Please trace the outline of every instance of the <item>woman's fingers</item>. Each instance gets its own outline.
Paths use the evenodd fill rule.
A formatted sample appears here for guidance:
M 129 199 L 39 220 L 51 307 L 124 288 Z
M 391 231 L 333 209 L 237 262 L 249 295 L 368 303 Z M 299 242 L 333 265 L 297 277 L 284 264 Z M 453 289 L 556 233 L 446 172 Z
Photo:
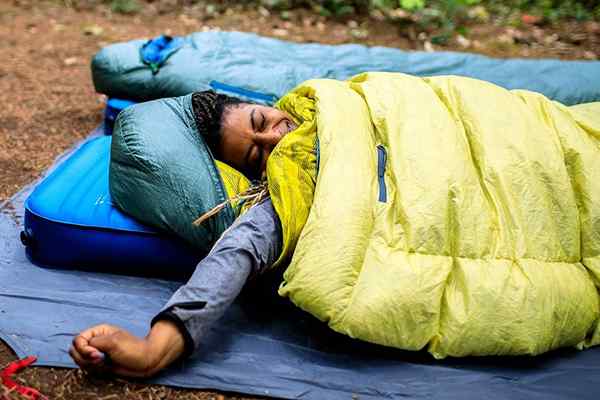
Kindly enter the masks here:
M 102 362 L 102 359 L 91 358 L 87 358 L 85 357 L 81 354 L 73 347 L 72 346 L 69 350 L 69 354 L 74 361 L 79 367 L 83 368 L 87 368 L 98 365 Z
M 120 329 L 114 326 L 106 324 L 102 324 L 87 329 L 81 332 L 79 335 L 80 336 L 88 340 L 88 341 L 92 338 L 98 336 L 103 336 L 112 334 L 119 331 Z
M 85 337 L 81 335 L 77 335 L 74 339 L 72 343 L 72 347 L 83 357 L 92 359 L 99 358 L 100 353 L 97 348 L 89 345 L 89 340 Z
M 86 367 L 98 365 L 104 361 L 104 354 L 96 347 L 90 345 L 90 341 L 94 338 L 101 337 L 105 335 L 109 335 L 114 332 L 118 331 L 118 328 L 105 324 L 95 326 L 83 331 L 73 339 L 72 346 L 69 353 L 76 363 L 80 366 L 85 368 Z
M 105 353 L 110 354 L 116 350 L 117 350 L 119 344 L 116 337 L 118 335 L 109 334 L 111 335 L 96 336 L 90 339 L 89 346 L 101 352 Z

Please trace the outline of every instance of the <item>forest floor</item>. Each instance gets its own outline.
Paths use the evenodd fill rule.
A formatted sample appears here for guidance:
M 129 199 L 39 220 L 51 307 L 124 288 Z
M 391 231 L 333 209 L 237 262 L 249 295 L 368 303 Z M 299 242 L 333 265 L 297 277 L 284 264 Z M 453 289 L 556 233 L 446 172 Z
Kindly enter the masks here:
M 84 137 L 101 122 L 105 97 L 94 92 L 89 67 L 91 57 L 102 47 L 114 42 L 151 37 L 164 33 L 176 35 L 211 29 L 245 31 L 292 41 L 336 44 L 348 42 L 393 47 L 409 50 L 451 50 L 477 53 L 498 57 L 554 58 L 595 60 L 600 58 L 600 24 L 596 22 L 565 21 L 551 25 L 539 25 L 530 21 L 517 26 L 500 26 L 488 21 L 472 22 L 468 27 L 468 37 L 456 36 L 442 47 L 431 43 L 429 34 L 420 34 L 411 26 L 402 27 L 379 18 L 359 17 L 354 19 L 334 20 L 319 16 L 307 10 L 292 10 L 282 20 L 281 15 L 262 9 L 233 7 L 217 13 L 201 8 L 177 9 L 161 9 L 160 2 L 153 3 L 134 15 L 117 14 L 102 6 L 78 9 L 53 1 L 20 1 L 0 2 L 0 53 L 5 55 L 0 66 L 0 204 L 49 167 L 57 156 Z M 22 383 L 36 388 L 52 399 L 248 399 L 253 397 L 196 390 L 175 389 L 117 379 L 108 380 L 88 376 L 80 371 L 55 368 L 29 368 L 19 376 Z M 0 340 L 0 370 L 15 358 L 14 353 Z

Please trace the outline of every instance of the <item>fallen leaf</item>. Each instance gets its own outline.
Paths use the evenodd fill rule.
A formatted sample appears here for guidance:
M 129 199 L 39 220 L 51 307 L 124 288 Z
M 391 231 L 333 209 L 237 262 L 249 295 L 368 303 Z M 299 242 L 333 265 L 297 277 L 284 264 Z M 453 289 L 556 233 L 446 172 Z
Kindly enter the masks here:
M 374 19 L 380 22 L 381 22 L 385 21 L 386 17 L 384 13 L 380 10 L 379 9 L 375 9 L 370 12 L 370 16 Z
M 536 16 L 528 14 L 522 14 L 521 17 L 521 21 L 526 24 L 533 25 L 535 25 L 541 23 L 543 18 L 539 16 Z
M 77 57 L 69 57 L 65 59 L 64 58 L 63 62 L 65 66 L 72 66 L 78 64 L 79 60 Z
M 471 41 L 462 35 L 457 35 L 456 40 L 459 45 L 464 48 L 467 48 L 471 46 Z
M 369 32 L 367 29 L 363 29 L 357 28 L 355 29 L 350 29 L 350 35 L 355 38 L 360 39 L 364 39 L 368 37 L 369 36 Z
M 395 19 L 410 19 L 411 15 L 409 12 L 401 8 L 396 8 L 394 9 L 388 11 L 388 12 L 391 17 Z
M 487 23 L 490 19 L 490 15 L 486 8 L 481 5 L 479 5 L 469 9 L 468 14 L 469 17 L 483 23 Z
M 473 40 L 472 43 L 472 45 L 473 49 L 477 50 L 481 50 L 485 48 L 485 47 L 481 42 L 477 40 Z
M 192 18 L 186 14 L 185 13 L 181 13 L 178 19 L 182 22 L 184 26 L 190 27 L 196 25 L 197 21 L 196 19 Z
M 545 34 L 544 30 L 538 28 L 534 28 L 532 31 L 532 34 L 535 39 L 539 42 L 543 41 Z
M 288 30 L 279 28 L 275 28 L 277 29 L 273 29 L 272 32 L 274 35 L 283 37 L 288 35 L 289 34 Z
M 205 8 L 206 15 L 207 14 L 213 16 L 217 13 L 217 7 L 213 4 L 207 4 Z
M 83 32 L 86 35 L 98 36 L 102 34 L 104 30 L 101 26 L 97 25 L 93 24 L 95 25 L 89 25 L 84 27 Z
M 550 45 L 558 41 L 559 39 L 559 38 L 558 34 L 554 33 L 554 34 L 547 36 L 544 39 L 544 44 L 546 45 Z
M 503 34 L 502 34 L 497 37 L 497 41 L 500 43 L 507 44 L 514 44 L 515 42 L 515 40 L 513 36 L 509 34 L 505 33 Z
M 264 7 L 259 7 L 258 11 L 261 16 L 266 17 L 268 17 L 272 14 Z

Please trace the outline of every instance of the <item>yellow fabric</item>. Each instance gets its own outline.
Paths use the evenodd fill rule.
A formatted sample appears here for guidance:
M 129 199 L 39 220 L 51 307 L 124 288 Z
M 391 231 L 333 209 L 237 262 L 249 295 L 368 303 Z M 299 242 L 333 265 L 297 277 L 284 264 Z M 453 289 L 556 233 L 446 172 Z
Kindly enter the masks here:
M 338 332 L 367 341 L 409 350 L 426 349 L 439 359 L 448 356 L 537 354 L 562 346 L 585 347 L 600 344 L 600 103 L 567 107 L 528 91 L 508 91 L 486 82 L 460 77 L 419 78 L 401 74 L 369 73 L 356 76 L 349 81 L 311 80 L 301 85 L 280 102 L 281 108 L 304 116 L 318 131 L 320 154 L 316 185 L 304 177 L 305 167 L 290 165 L 302 150 L 295 148 L 296 138 L 290 134 L 279 145 L 269 159 L 267 171 L 272 198 L 283 225 L 286 253 L 294 253 L 279 292 Z M 378 145 L 388 152 L 383 179 L 387 200 L 379 202 Z M 314 193 L 312 204 L 306 193 Z
M 247 190 L 250 186 L 250 181 L 241 173 L 232 167 L 220 161 L 215 160 L 215 164 L 219 172 L 226 192 L 229 199 L 233 198 L 239 194 Z M 231 205 L 237 217 L 247 210 L 244 206 L 245 205 L 235 200 Z
M 316 125 L 314 119 L 314 103 L 309 92 L 296 91 L 284 96 L 275 106 L 286 111 L 298 126 L 295 130 L 287 134 L 273 151 L 267 161 L 267 179 L 273 205 L 281 220 L 283 239 L 283 251 L 274 266 L 278 266 L 289 260 L 307 218 L 313 198 L 313 189 L 315 184 L 317 163 L 316 148 Z

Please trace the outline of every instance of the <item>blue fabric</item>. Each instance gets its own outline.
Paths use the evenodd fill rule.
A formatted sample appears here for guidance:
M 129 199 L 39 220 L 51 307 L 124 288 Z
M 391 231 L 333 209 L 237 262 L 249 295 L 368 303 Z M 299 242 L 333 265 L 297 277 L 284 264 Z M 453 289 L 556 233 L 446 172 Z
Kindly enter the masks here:
M 176 365 L 151 382 L 190 388 L 207 388 L 294 399 L 347 400 L 355 396 L 359 399 L 429 398 L 442 399 L 484 398 L 489 399 L 597 399 L 600 393 L 600 347 L 580 352 L 567 349 L 536 357 L 448 359 L 438 362 L 425 353 L 403 352 L 356 341 L 337 334 L 284 300 L 273 295 L 279 276 L 255 281 L 209 333 L 197 354 L 182 365 Z M 43 269 L 31 264 L 18 238 L 23 222 L 23 203 L 31 190 L 29 186 L 0 206 L 0 335 L 21 357 L 31 354 L 39 356 L 38 365 L 73 367 L 67 352 L 72 337 L 81 330 L 97 323 L 110 322 L 143 336 L 151 320 L 180 284 L 163 280 L 66 270 Z
M 140 61 L 139 52 L 146 42 L 139 40 L 109 45 L 96 54 L 92 62 L 92 74 L 96 90 L 109 96 L 142 101 L 165 97 L 179 96 L 210 88 L 210 82 L 215 80 L 224 84 L 278 98 L 305 80 L 316 78 L 344 79 L 363 72 L 372 71 L 402 72 L 419 76 L 429 76 L 454 74 L 486 80 L 509 89 L 526 89 L 536 91 L 565 104 L 573 104 L 600 100 L 600 61 L 566 61 L 547 59 L 496 59 L 474 54 L 451 52 L 414 52 L 382 47 L 368 47 L 354 44 L 340 45 L 302 44 L 283 41 L 240 32 L 220 32 L 210 31 L 195 33 L 181 37 L 182 42 L 176 53 L 169 53 L 168 61 L 161 64 L 159 74 L 147 63 Z
M 166 35 L 162 35 L 146 42 L 140 49 L 140 58 L 143 63 L 149 66 L 153 74 L 157 74 L 162 66 L 167 60 L 170 57 L 183 46 L 183 40 L 179 37 L 174 38 Z
M 135 104 L 135 102 L 127 100 L 114 98 L 109 98 L 107 101 L 104 113 L 104 120 L 103 131 L 105 135 L 111 135 L 113 130 L 114 125 L 117 117 L 120 111 L 131 105 Z
M 277 97 L 273 95 L 270 95 L 253 91 L 239 87 L 230 85 L 214 80 L 212 80 L 209 84 L 212 89 L 218 92 L 224 92 L 227 94 L 242 98 L 246 98 L 256 102 L 264 103 L 269 105 L 273 105 L 277 101 Z
M 37 264 L 67 268 L 82 268 L 91 270 L 119 272 L 126 274 L 180 278 L 189 276 L 202 256 L 184 243 L 181 239 L 166 234 L 139 222 L 114 207 L 109 191 L 108 173 L 111 141 L 112 137 L 103 135 L 92 138 L 85 142 L 38 185 L 26 201 L 25 208 L 25 227 L 28 256 Z

